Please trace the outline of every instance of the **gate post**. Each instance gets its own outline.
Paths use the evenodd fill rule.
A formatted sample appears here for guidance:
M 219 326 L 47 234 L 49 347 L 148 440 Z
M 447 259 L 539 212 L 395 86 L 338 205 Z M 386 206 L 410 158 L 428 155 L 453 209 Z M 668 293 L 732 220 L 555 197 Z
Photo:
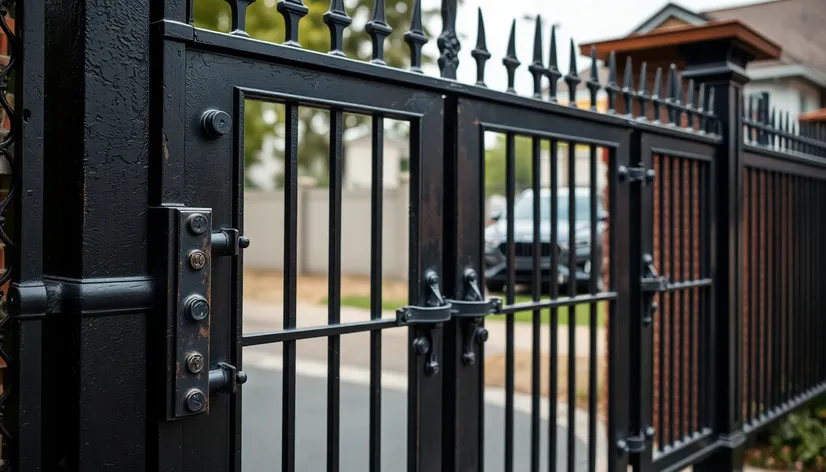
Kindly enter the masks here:
M 682 46 L 680 50 L 686 64 L 683 79 L 705 84 L 708 95 L 714 94 L 712 111 L 719 119 L 722 140 L 712 166 L 712 180 L 714 187 L 711 203 L 712 219 L 711 272 L 713 276 L 711 326 L 713 352 L 708 361 L 715 391 L 702 392 L 703 400 L 711 407 L 709 420 L 717 436 L 717 449 L 703 461 L 698 463 L 695 470 L 712 471 L 742 471 L 744 463 L 744 446 L 746 438 L 743 428 L 742 400 L 743 292 L 742 261 L 743 211 L 743 129 L 742 114 L 743 88 L 749 80 L 745 70 L 748 63 L 756 58 L 771 57 L 776 46 L 736 21 L 731 27 L 736 31 L 711 39 Z

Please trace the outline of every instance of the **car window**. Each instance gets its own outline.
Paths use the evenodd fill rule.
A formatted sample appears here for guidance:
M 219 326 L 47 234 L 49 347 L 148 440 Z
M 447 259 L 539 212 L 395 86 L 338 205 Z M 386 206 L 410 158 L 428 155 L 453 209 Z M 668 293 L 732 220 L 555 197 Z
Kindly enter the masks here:
M 517 219 L 533 219 L 533 192 L 520 194 L 514 205 L 514 213 Z M 575 199 L 575 219 L 579 221 L 590 219 L 590 200 L 589 196 L 577 195 Z M 567 221 L 570 215 L 568 195 L 559 195 L 557 203 L 557 216 L 559 221 Z M 540 200 L 540 219 L 545 220 L 550 219 L 551 215 L 551 202 L 550 195 Z M 597 213 L 602 212 L 602 204 L 598 199 L 597 206 Z

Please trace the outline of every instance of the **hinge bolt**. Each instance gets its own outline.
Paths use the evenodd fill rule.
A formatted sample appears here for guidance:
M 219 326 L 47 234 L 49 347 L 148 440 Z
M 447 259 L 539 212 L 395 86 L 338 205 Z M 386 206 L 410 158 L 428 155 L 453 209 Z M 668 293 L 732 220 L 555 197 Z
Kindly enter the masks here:
M 195 389 L 191 389 L 187 394 L 185 400 L 186 407 L 190 412 L 194 413 L 202 411 L 206 406 L 206 398 L 202 391 Z
M 186 360 L 187 369 L 194 374 L 198 374 L 203 371 L 205 364 L 205 360 L 203 356 L 199 353 L 193 353 L 188 356 Z
M 187 220 L 188 224 L 190 230 L 193 234 L 198 235 L 202 234 L 207 231 L 208 227 L 208 221 L 206 217 L 202 214 L 196 213 L 189 216 Z
M 476 330 L 476 339 L 479 344 L 483 344 L 483 343 L 487 342 L 488 338 L 489 338 L 489 334 L 488 330 L 482 327 L 481 327 Z
M 200 295 L 194 295 L 189 297 L 186 303 L 186 311 L 190 318 L 196 322 L 205 320 L 209 316 L 210 308 L 208 301 Z
M 240 236 L 238 240 L 239 248 L 244 249 L 250 246 L 250 239 L 246 236 Z
M 424 355 L 428 353 L 430 349 L 430 344 L 427 338 L 423 337 L 420 337 L 414 340 L 413 345 L 415 352 L 419 355 Z
M 206 264 L 207 260 L 206 254 L 200 250 L 192 250 L 189 255 L 189 262 L 191 267 L 195 270 L 200 270 L 204 268 Z

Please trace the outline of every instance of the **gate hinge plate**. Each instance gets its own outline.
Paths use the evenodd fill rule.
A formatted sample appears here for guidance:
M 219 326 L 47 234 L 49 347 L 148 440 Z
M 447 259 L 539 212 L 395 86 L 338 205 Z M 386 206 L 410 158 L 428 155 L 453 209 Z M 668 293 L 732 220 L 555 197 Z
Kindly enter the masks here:
M 669 282 L 667 277 L 659 275 L 653 263 L 653 257 L 649 254 L 645 254 L 643 257 L 643 262 L 644 266 L 643 270 L 644 276 L 641 280 L 641 288 L 644 293 L 659 292 L 664 292 L 668 290 Z

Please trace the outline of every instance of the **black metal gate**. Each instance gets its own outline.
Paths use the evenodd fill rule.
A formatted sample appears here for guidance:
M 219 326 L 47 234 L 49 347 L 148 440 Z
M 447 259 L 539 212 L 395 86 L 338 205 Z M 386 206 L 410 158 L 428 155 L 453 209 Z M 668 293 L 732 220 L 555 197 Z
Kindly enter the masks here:
M 825 147 L 822 128 L 796 129 L 762 105 L 744 107 L 742 69 L 754 55 L 739 38 L 686 46 L 678 59 L 687 69 L 637 69 L 629 59 L 620 85 L 614 53 L 591 51 L 590 77 L 580 77 L 574 43 L 566 76 L 558 68 L 556 36 L 537 19 L 532 63 L 534 97 L 516 95 L 515 22 L 502 63 L 508 73 L 507 91 L 489 90 L 484 81 L 489 54 L 481 11 L 475 48 L 476 85 L 456 82 L 460 44 L 455 30 L 457 1 L 443 0 L 438 79 L 422 73 L 422 46 L 427 43 L 419 0 L 413 4 L 409 32 L 390 31 L 380 0 L 365 28 L 373 42 L 371 63 L 343 58 L 342 42 L 351 22 L 341 0 L 333 0 L 323 20 L 330 28 L 330 54 L 303 50 L 298 42 L 301 19 L 309 13 L 300 0 L 281 0 L 277 7 L 287 27 L 283 45 L 253 40 L 245 32 L 249 0 L 231 0 L 231 33 L 195 28 L 193 0 L 1 2 L 8 57 L 0 75 L 0 104 L 10 124 L 0 146 L 11 171 L 1 209 L 9 286 L 3 325 L 2 465 L 12 470 L 241 471 L 244 347 L 280 345 L 282 392 L 269 406 L 281 410 L 280 471 L 296 471 L 296 426 L 305 420 L 296 410 L 297 341 L 327 339 L 325 451 L 327 471 L 340 470 L 341 438 L 351 433 L 341 421 L 341 336 L 370 332 L 368 469 L 382 469 L 382 345 L 385 329 L 407 329 L 407 446 L 394 471 L 482 471 L 488 440 L 503 444 L 495 470 L 612 470 L 740 470 L 746 438 L 826 389 L 816 282 L 822 270 L 820 209 L 804 205 L 823 193 Z M 248 100 L 282 104 L 285 116 L 283 329 L 249 335 L 243 328 L 243 251 L 251 242 L 244 234 L 244 109 Z M 322 109 L 329 118 L 328 284 L 327 325 L 300 328 L 297 295 L 299 109 Z M 341 319 L 342 201 L 344 113 L 362 114 L 371 121 L 371 152 L 370 319 L 354 323 Z M 410 132 L 409 301 L 390 319 L 382 316 L 384 120 L 407 122 Z M 503 431 L 486 430 L 485 343 L 494 324 L 504 337 Z M 494 225 L 486 221 L 486 139 L 499 135 L 505 144 L 504 209 Z M 517 429 L 516 340 L 530 336 L 529 429 Z M 384 40 L 401 33 L 409 46 L 409 71 L 384 65 Z M 530 182 L 519 183 L 516 160 L 530 159 Z M 598 56 L 604 57 L 610 77 L 600 84 Z M 800 267 L 785 258 L 792 254 L 807 262 Z M 502 288 L 501 298 L 485 289 Z

